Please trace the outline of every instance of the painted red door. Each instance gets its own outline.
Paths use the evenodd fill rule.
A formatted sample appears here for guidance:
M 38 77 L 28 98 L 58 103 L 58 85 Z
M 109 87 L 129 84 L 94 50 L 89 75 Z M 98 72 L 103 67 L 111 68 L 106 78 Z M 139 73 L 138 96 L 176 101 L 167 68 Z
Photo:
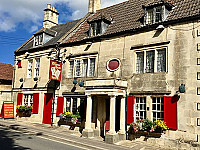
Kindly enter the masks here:
M 46 124 L 51 124 L 51 120 L 52 106 L 53 94 L 52 93 L 48 93 L 44 95 L 44 103 L 43 118 L 43 123 Z

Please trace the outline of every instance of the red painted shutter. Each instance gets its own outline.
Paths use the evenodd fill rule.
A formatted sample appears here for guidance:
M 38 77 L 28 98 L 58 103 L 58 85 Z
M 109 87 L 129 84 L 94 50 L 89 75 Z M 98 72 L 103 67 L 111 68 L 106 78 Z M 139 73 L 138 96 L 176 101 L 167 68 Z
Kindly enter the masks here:
M 39 110 L 39 93 L 34 93 L 33 96 L 33 104 L 32 113 L 37 114 Z
M 164 121 L 165 121 L 168 128 L 173 129 L 178 129 L 178 125 L 177 122 L 178 124 L 177 120 L 178 122 L 177 117 L 178 119 L 177 114 L 177 105 L 178 97 L 167 96 L 165 97 L 164 98 Z
M 56 116 L 59 116 L 59 114 L 63 113 L 64 103 L 64 97 L 58 97 L 57 100 L 57 107 Z
M 127 124 L 131 124 L 134 120 L 134 96 L 127 96 Z
M 17 105 L 22 105 L 23 93 L 18 93 L 17 98 Z

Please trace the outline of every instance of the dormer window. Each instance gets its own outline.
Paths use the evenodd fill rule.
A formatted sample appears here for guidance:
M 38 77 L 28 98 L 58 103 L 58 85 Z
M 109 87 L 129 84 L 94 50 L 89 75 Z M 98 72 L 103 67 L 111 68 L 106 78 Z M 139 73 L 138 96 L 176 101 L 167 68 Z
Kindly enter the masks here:
M 43 44 L 43 34 L 41 34 L 36 36 L 35 35 L 34 42 L 35 46 L 38 46 Z
M 163 12 L 163 7 L 154 7 L 156 8 L 146 9 L 146 24 L 151 24 L 161 22 L 165 19 L 163 19 L 164 13 L 163 15 L 164 10 Z
M 144 23 L 145 25 L 149 24 L 153 24 L 165 21 L 169 13 L 169 12 L 172 8 L 172 4 L 164 2 L 165 1 L 160 1 L 160 3 L 157 2 L 153 3 L 155 2 L 151 3 L 147 3 L 145 6 L 143 6 L 145 12 Z
M 90 25 L 90 29 L 89 33 L 90 31 L 89 35 L 91 36 L 95 36 L 100 35 L 104 33 L 108 26 L 108 24 L 103 21 L 99 20 L 101 21 L 92 22 Z
M 34 38 L 33 47 L 35 47 L 40 46 L 44 44 L 50 40 L 54 37 L 56 36 L 56 31 L 51 30 L 51 29 L 44 28 L 40 30 L 34 34 Z

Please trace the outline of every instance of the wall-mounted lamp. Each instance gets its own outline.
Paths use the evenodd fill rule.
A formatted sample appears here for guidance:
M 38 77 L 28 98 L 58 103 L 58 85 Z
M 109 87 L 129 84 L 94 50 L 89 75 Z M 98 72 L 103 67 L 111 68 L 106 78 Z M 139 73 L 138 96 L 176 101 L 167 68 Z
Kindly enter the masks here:
M 20 78 L 19 81 L 22 82 L 23 82 L 23 78 Z
M 84 85 L 84 81 L 81 81 L 79 84 L 80 87 L 83 87 Z
M 179 87 L 179 92 L 181 93 L 185 93 L 185 84 L 181 84 Z
M 34 77 L 33 79 L 34 81 L 38 81 L 38 77 Z
M 78 82 L 75 78 L 73 81 L 73 85 L 74 83 L 76 85 Z

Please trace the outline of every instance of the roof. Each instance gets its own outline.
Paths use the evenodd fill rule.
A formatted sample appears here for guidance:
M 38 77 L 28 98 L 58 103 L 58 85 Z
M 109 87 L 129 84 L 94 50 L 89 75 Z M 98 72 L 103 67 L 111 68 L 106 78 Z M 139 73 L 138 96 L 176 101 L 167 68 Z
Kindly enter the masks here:
M 62 24 L 60 24 L 56 26 L 54 26 L 49 29 L 42 28 L 33 35 L 36 35 L 40 33 L 44 32 L 50 35 L 57 35 L 54 37 L 46 43 L 43 45 L 38 47 L 44 47 L 52 45 L 55 45 L 58 41 L 61 38 L 77 24 L 80 20 L 76 20 L 74 21 L 69 22 Z M 21 52 L 26 51 L 33 48 L 34 37 L 32 36 L 29 40 L 28 42 L 27 42 L 18 49 L 14 52 L 16 53 L 17 52 Z
M 136 31 L 142 28 L 144 28 L 142 21 L 144 17 L 144 6 L 156 5 L 161 4 L 168 4 L 172 6 L 174 6 L 170 12 L 165 22 L 178 22 L 182 19 L 188 19 L 188 20 L 192 17 L 196 16 L 200 16 L 200 0 L 129 0 L 124 2 L 102 9 L 97 11 L 95 14 L 91 14 L 91 16 L 87 19 L 90 21 L 85 21 L 76 33 L 65 42 L 66 43 L 71 42 L 75 42 L 83 40 L 88 38 L 89 39 L 88 35 L 89 27 L 89 22 L 99 19 L 102 15 L 100 14 L 105 14 L 102 16 L 111 16 L 112 18 L 112 22 L 108 27 L 102 36 L 105 36 L 123 32 L 126 31 Z
M 13 66 L 10 64 L 4 63 L 0 63 L 0 69 L 1 71 L 0 76 L 0 80 L 12 80 L 13 76 Z

